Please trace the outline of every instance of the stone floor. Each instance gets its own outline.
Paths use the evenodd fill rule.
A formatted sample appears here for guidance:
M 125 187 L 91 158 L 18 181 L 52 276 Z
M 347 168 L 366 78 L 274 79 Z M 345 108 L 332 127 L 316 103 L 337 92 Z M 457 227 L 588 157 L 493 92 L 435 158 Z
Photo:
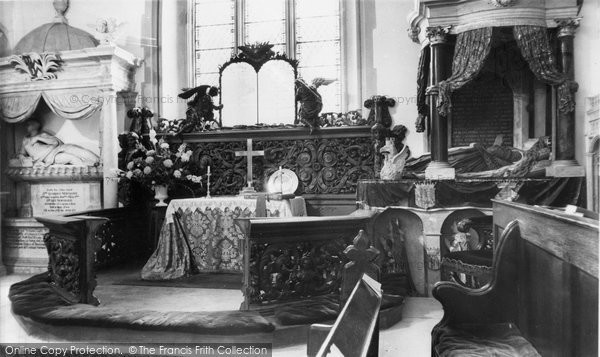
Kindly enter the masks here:
M 239 308 L 242 297 L 240 290 L 226 290 L 191 288 L 177 288 L 113 285 L 107 283 L 112 279 L 100 276 L 96 294 L 101 300 L 104 306 L 117 306 L 137 309 L 141 307 L 158 311 L 175 310 L 182 311 L 217 310 L 234 310 Z M 391 328 L 380 332 L 380 356 L 430 356 L 430 332 L 432 328 L 442 317 L 442 308 L 433 298 L 408 298 L 403 312 L 404 316 L 403 320 Z M 14 318 L 11 312 L 10 302 L 8 298 L 8 290 L 11 284 L 26 279 L 27 275 L 10 275 L 0 277 L 0 343 L 68 342 L 49 339 L 43 336 L 32 336 L 28 334 L 27 327 Z M 273 356 L 306 356 L 306 345 L 296 345 L 273 350 Z

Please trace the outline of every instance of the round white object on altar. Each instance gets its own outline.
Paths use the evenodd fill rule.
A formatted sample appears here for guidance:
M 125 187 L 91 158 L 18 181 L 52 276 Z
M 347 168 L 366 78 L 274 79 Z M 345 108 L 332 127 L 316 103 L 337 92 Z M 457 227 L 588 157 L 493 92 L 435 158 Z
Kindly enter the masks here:
M 272 174 L 269 178 L 266 185 L 266 191 L 269 193 L 294 194 L 298 187 L 299 181 L 297 175 L 292 171 L 288 169 L 279 169 Z

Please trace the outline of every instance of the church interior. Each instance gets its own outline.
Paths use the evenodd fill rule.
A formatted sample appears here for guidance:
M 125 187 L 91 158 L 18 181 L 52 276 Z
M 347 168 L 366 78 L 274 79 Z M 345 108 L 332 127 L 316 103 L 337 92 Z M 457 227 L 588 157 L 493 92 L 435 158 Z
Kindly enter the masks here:
M 600 160 L 600 1 L 593 0 L 0 0 L 0 355 L 33 356 L 49 347 L 69 347 L 62 356 L 104 355 L 209 356 L 598 356 L 598 285 Z

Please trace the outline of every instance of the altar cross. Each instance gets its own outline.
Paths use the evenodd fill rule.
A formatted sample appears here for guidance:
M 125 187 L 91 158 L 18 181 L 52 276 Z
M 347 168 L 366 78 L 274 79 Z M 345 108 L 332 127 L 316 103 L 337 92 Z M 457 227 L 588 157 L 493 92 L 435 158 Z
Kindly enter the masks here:
M 247 139 L 247 151 L 236 151 L 235 156 L 247 156 L 247 187 L 242 191 L 247 192 L 253 192 L 254 190 L 253 185 L 252 187 L 253 169 L 252 158 L 256 156 L 265 156 L 264 150 L 253 151 L 252 143 L 252 139 Z

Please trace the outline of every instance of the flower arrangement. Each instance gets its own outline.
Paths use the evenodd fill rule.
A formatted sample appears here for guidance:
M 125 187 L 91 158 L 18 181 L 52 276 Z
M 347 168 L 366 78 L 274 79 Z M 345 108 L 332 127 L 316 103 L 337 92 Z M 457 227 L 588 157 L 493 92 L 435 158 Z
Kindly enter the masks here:
M 120 171 L 120 176 L 125 179 L 139 182 L 149 188 L 161 185 L 166 186 L 179 182 L 184 182 L 186 181 L 197 184 L 202 184 L 201 177 L 193 174 L 189 165 L 192 154 L 185 143 L 181 144 L 176 151 L 172 151 L 169 144 L 162 139 L 157 142 L 155 150 L 146 150 L 139 156 L 126 163 L 126 170 Z

